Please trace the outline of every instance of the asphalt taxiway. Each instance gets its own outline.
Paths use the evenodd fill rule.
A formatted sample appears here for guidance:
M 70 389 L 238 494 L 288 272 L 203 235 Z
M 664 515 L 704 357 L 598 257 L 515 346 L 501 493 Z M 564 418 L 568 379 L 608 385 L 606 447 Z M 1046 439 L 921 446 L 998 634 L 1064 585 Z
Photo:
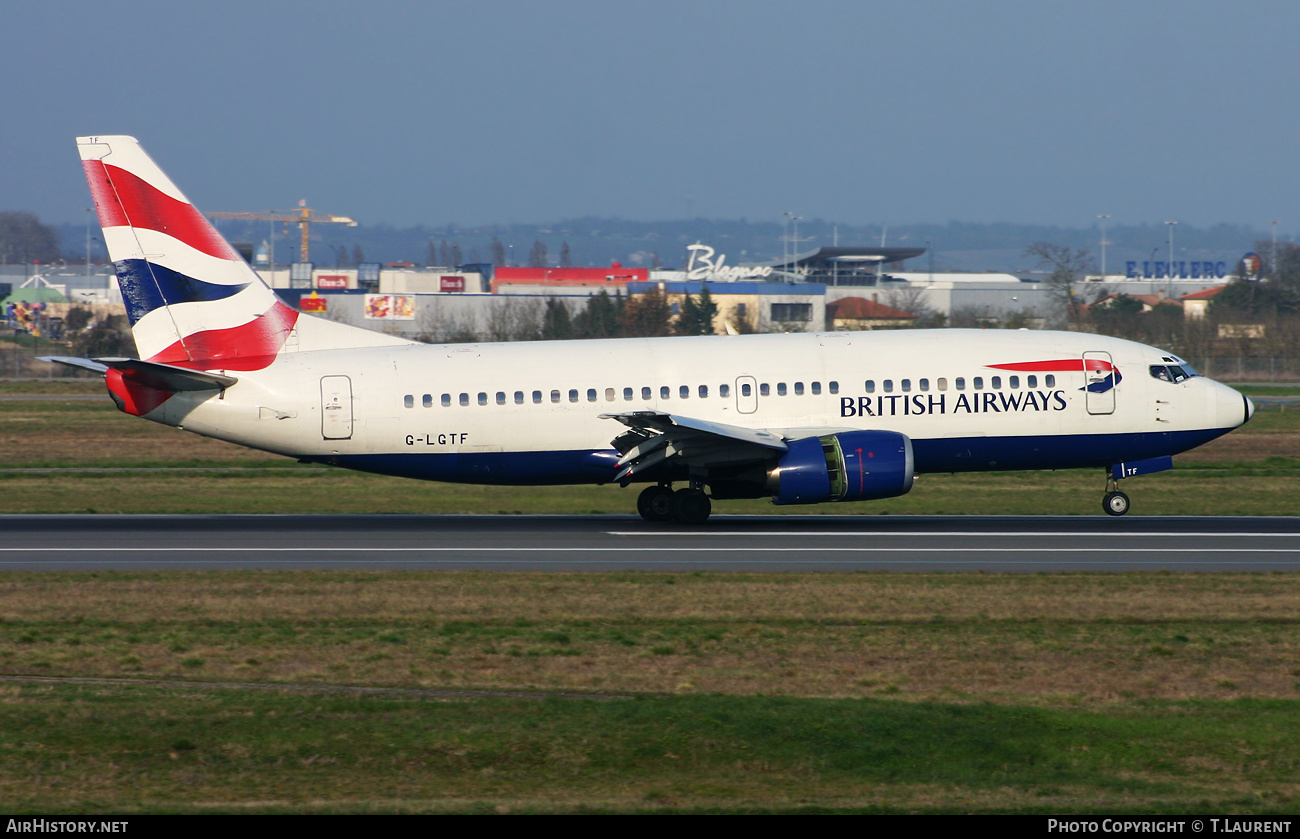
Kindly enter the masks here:
M 0 516 L 0 571 L 214 569 L 391 569 L 523 571 L 856 571 L 1117 572 L 1151 570 L 1222 572 L 1300 571 L 1300 517 L 1146 517 L 716 516 L 703 526 L 652 524 L 630 516 L 159 516 L 62 515 L 56 516 Z

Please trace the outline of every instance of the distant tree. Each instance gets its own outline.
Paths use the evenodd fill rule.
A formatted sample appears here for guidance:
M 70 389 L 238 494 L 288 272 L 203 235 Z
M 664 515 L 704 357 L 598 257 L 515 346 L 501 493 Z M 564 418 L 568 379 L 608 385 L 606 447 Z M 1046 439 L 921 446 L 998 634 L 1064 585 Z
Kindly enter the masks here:
M 569 243 L 565 240 L 562 244 L 559 263 L 561 267 L 572 267 L 572 257 Z
M 71 350 L 74 355 L 82 357 L 130 357 L 136 355 L 136 347 L 125 315 L 110 315 L 74 337 L 70 343 Z
M 35 214 L 28 212 L 7 212 L 0 212 L 0 262 L 11 263 L 39 261 L 43 263 L 53 262 L 60 258 L 58 233 L 54 228 L 40 222 Z
M 574 323 L 568 306 L 560 299 L 556 297 L 547 297 L 540 337 L 544 340 L 563 340 L 575 337 Z
M 336 257 L 336 267 L 343 268 L 351 267 L 348 252 L 346 246 L 339 246 L 336 248 L 331 248 L 334 250 Z
M 457 241 L 453 241 L 450 246 L 448 255 L 444 264 L 453 267 L 458 267 L 463 263 L 460 246 Z
M 365 260 L 364 252 L 359 244 L 355 244 L 352 250 L 352 261 L 354 265 L 361 265 Z
M 651 268 L 655 270 L 659 270 L 663 268 L 663 263 L 657 252 L 651 254 Z
M 580 338 L 609 338 L 622 336 L 622 319 L 627 304 L 621 292 L 612 298 L 604 288 L 596 294 L 589 296 L 583 309 L 573 320 L 574 336 Z
M 64 321 L 65 330 L 69 333 L 73 333 L 78 332 L 87 327 L 90 323 L 93 317 L 92 313 L 89 309 L 79 306 L 75 306 L 70 308 L 65 316 Z
M 1094 272 L 1092 258 L 1087 250 L 1070 248 L 1045 242 L 1035 242 L 1026 249 L 1025 255 L 1037 259 L 1039 268 L 1050 272 L 1045 284 L 1050 300 L 1064 310 L 1066 321 L 1072 329 L 1077 328 L 1084 315 L 1082 295 L 1082 286 L 1088 274 Z
M 431 238 L 428 242 L 428 254 L 426 260 L 426 266 L 439 266 L 447 264 L 446 259 L 447 248 L 446 241 L 442 240 L 440 244 L 435 244 Z
M 1143 302 L 1135 298 L 1122 294 L 1093 306 L 1089 311 L 1089 316 L 1101 334 L 1122 337 L 1135 337 L 1140 328 L 1140 320 L 1143 316 Z
M 652 337 L 665 336 L 670 333 L 670 307 L 663 293 L 655 287 L 646 293 L 630 298 L 625 306 L 621 322 L 623 334 L 629 337 Z
M 499 266 L 503 266 L 506 264 L 505 247 L 496 236 L 493 236 L 490 246 L 490 252 L 492 264 Z
M 539 240 L 535 240 L 529 254 L 529 267 L 541 268 L 547 266 L 548 251 L 546 245 Z
M 698 301 L 689 294 L 684 295 L 681 310 L 674 324 L 673 332 L 678 335 L 709 335 L 716 334 L 712 323 L 718 312 L 718 306 L 712 301 L 708 286 L 704 283 Z
M 1288 242 L 1277 242 L 1275 251 L 1272 240 L 1260 240 L 1255 242 L 1255 251 L 1263 257 L 1268 267 L 1265 272 L 1269 283 L 1295 293 L 1300 293 L 1300 245 Z

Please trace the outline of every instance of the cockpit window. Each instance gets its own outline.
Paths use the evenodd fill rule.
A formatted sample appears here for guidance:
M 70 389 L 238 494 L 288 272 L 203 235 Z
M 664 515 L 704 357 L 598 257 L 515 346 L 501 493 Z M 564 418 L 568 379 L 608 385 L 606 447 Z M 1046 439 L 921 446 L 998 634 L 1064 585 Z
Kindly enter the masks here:
M 1149 370 L 1151 376 L 1159 380 L 1174 383 L 1179 383 L 1187 379 L 1198 375 L 1195 370 L 1188 365 L 1171 364 L 1167 365 L 1150 365 Z

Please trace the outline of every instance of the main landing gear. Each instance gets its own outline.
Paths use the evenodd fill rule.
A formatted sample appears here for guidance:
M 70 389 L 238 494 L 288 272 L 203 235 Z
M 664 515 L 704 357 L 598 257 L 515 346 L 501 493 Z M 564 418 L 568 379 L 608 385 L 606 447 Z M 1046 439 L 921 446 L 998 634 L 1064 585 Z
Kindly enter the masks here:
M 662 484 L 648 487 L 640 493 L 637 502 L 637 509 L 643 519 L 654 522 L 674 521 L 686 524 L 701 524 L 707 520 L 711 512 L 711 503 L 701 486 L 697 485 L 675 491 L 670 486 Z
M 1111 516 L 1122 516 L 1128 512 L 1130 505 L 1130 498 L 1118 488 L 1119 484 L 1116 479 L 1108 475 L 1105 495 L 1103 499 L 1102 506 L 1105 513 Z

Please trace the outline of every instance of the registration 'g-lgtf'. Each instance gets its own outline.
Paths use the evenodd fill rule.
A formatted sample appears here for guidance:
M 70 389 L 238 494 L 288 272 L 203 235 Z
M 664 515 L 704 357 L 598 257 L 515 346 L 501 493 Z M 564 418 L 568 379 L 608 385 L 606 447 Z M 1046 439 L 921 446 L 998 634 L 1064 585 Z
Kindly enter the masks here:
M 129 136 L 90 136 L 77 143 L 132 327 L 138 358 L 51 359 L 99 371 L 120 410 L 163 424 L 305 461 L 416 479 L 506 485 L 641 483 L 636 508 L 648 520 L 700 523 L 710 516 L 710 498 L 769 498 L 781 505 L 880 499 L 906 494 L 920 473 L 1095 468 L 1105 473 L 1103 509 L 1112 516 L 1127 513 L 1130 499 L 1118 488 L 1122 479 L 1171 468 L 1172 457 L 1222 435 L 1248 421 L 1253 407 L 1240 393 L 1197 374 L 1184 360 L 1151 346 L 1085 333 L 943 330 L 429 345 L 302 314 L 281 301 Z

